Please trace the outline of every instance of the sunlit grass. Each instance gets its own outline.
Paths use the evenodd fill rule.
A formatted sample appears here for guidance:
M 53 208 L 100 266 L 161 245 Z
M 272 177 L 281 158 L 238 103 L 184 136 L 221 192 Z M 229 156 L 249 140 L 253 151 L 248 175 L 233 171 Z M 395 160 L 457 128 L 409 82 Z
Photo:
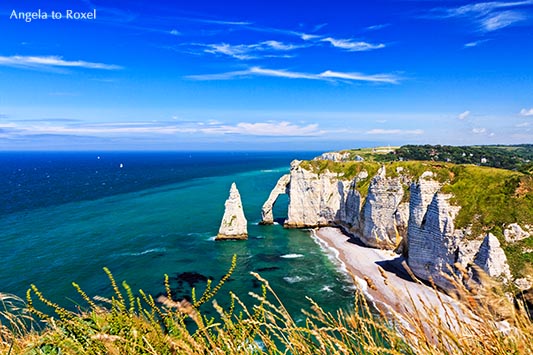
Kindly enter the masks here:
M 49 301 L 33 285 L 28 292 L 26 305 L 19 299 L 3 295 L 3 322 L 0 329 L 0 353 L 5 354 L 232 354 L 506 354 L 531 354 L 533 350 L 533 326 L 523 306 L 517 308 L 494 287 L 469 289 L 458 284 L 457 297 L 461 300 L 462 310 L 442 304 L 447 311 L 445 315 L 427 304 L 411 314 L 397 314 L 392 310 L 376 313 L 357 290 L 354 296 L 355 311 L 350 313 L 339 310 L 334 313 L 327 312 L 309 298 L 309 309 L 302 310 L 305 316 L 304 322 L 296 322 L 267 280 L 257 274 L 253 274 L 262 284 L 261 294 L 249 293 L 257 301 L 251 306 L 245 305 L 238 296 L 230 292 L 231 303 L 226 309 L 217 304 L 215 297 L 235 267 L 234 258 L 229 272 L 214 288 L 209 283 L 199 299 L 193 294 L 192 302 L 173 300 L 167 277 L 165 281 L 167 295 L 155 299 L 141 291 L 136 296 L 124 281 L 119 287 L 110 272 L 106 269 L 114 294 L 110 299 L 99 297 L 89 298 L 75 283 L 74 286 L 86 302 L 85 308 L 73 313 Z M 206 307 L 213 307 L 217 315 L 208 317 L 201 311 Z M 398 292 L 399 299 L 412 303 L 407 291 Z M 40 311 L 37 302 L 54 311 L 54 315 Z M 40 331 L 35 328 L 36 323 L 29 313 L 44 324 Z

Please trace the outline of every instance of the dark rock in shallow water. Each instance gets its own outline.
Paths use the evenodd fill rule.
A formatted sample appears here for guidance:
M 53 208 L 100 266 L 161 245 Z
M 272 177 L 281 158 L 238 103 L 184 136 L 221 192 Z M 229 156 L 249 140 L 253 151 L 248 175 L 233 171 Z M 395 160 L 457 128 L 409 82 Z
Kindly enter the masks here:
M 184 272 L 182 273 L 177 275 L 177 278 L 178 286 L 182 287 L 183 283 L 187 283 L 191 288 L 195 287 L 196 284 L 200 282 L 207 282 L 208 279 L 213 280 L 213 277 L 210 276 L 208 277 L 199 273 L 195 272 Z
M 261 272 L 272 271 L 278 270 L 281 268 L 274 266 L 270 267 L 265 267 L 259 268 L 258 267 L 257 272 Z
M 260 288 L 262 284 L 260 281 L 254 278 L 253 280 L 252 278 L 252 287 L 255 289 Z

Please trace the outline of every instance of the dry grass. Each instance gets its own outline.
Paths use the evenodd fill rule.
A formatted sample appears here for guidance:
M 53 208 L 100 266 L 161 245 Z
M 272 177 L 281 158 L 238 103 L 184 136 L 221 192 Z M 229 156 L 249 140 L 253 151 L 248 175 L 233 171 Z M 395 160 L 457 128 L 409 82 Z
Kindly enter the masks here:
M 296 323 L 268 282 L 257 274 L 253 274 L 262 284 L 261 294 L 250 293 L 257 302 L 251 307 L 244 305 L 237 295 L 231 293 L 231 305 L 226 309 L 219 306 L 214 297 L 234 269 L 235 258 L 228 274 L 213 288 L 209 283 L 199 300 L 194 293 L 192 302 L 173 300 L 166 278 L 167 294 L 155 300 L 141 291 L 136 297 L 125 282 L 119 287 L 110 272 L 106 270 L 115 294 L 111 299 L 97 297 L 90 299 L 75 283 L 74 286 L 87 303 L 87 310 L 74 313 L 48 301 L 34 285 L 29 291 L 26 305 L 19 299 L 2 295 L 4 308 L 0 333 L 0 353 L 5 354 L 225 354 L 491 354 L 533 354 L 533 326 L 523 307 L 515 308 L 494 285 L 481 289 L 470 289 L 458 284 L 457 298 L 462 299 L 463 309 L 459 313 L 452 307 L 444 314 L 429 306 L 419 307 L 413 314 L 375 313 L 358 291 L 355 296 L 356 311 L 348 314 L 340 310 L 333 314 L 324 311 L 320 306 L 309 299 L 309 309 L 303 311 L 306 317 L 302 324 Z M 39 311 L 35 304 L 36 300 L 54 310 L 54 317 Z M 35 323 L 28 315 L 28 311 L 45 323 L 44 330 L 35 331 Z M 201 310 L 209 305 L 217 311 L 217 317 L 206 317 Z M 407 302 L 414 302 L 405 291 L 397 295 Z

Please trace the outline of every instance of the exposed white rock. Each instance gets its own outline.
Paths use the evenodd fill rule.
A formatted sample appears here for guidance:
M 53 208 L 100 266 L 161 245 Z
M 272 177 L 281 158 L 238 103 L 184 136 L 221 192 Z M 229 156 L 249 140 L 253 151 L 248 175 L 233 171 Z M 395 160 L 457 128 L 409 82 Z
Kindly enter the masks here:
M 240 195 L 235 183 L 232 183 L 229 196 L 225 203 L 225 210 L 216 240 L 233 239 L 247 239 L 248 235 L 247 228 L 247 221 L 245 217 Z
M 410 235 L 420 233 L 422 223 L 426 214 L 428 207 L 435 195 L 441 189 L 441 185 L 439 182 L 429 179 L 433 176 L 432 172 L 427 171 L 422 174 L 417 183 L 411 183 L 409 190 L 410 194 L 408 230 L 406 238 L 408 239 Z M 409 245 L 408 240 L 405 244 Z M 407 249 L 407 255 L 409 252 Z
M 501 248 L 499 240 L 490 232 L 483 241 L 474 262 L 477 265 L 491 277 L 500 278 L 506 281 L 510 280 L 511 275 L 506 256 L 502 248 Z
M 274 188 L 271 192 L 266 202 L 263 204 L 261 213 L 262 217 L 261 224 L 273 224 L 274 218 L 272 210 L 275 203 L 277 199 L 280 194 L 285 194 L 288 192 L 290 180 L 290 174 L 286 174 L 281 177 L 278 181 Z
M 401 230 L 405 230 L 407 226 L 408 216 L 408 209 L 404 206 L 400 207 L 404 194 L 403 186 L 400 178 L 387 178 L 385 168 L 383 165 L 377 174 L 372 180 L 369 187 L 367 197 L 363 206 L 361 214 L 360 228 L 361 230 L 360 237 L 365 244 L 369 246 L 386 249 L 394 249 L 399 243 L 402 238 L 396 235 Z
M 340 162 L 349 160 L 350 158 L 350 153 L 348 152 L 341 153 L 339 152 L 328 152 L 324 153 L 320 156 L 314 159 L 317 160 L 328 160 L 336 162 Z
M 416 276 L 425 280 L 433 279 L 433 282 L 438 286 L 445 289 L 451 289 L 451 284 L 442 274 L 450 274 L 449 267 L 453 265 L 456 261 L 456 254 L 458 250 L 460 235 L 459 233 L 455 233 L 454 220 L 460 208 L 450 205 L 449 200 L 452 196 L 448 194 L 436 193 L 433 198 L 421 223 L 420 228 L 416 229 L 410 229 L 410 233 L 408 239 L 408 248 L 409 252 L 408 261 L 408 265 Z
M 362 180 L 366 179 L 369 175 L 367 171 L 366 170 L 362 170 L 358 173 L 357 178 L 357 179 Z
M 506 243 L 507 242 L 513 243 L 527 238 L 531 236 L 530 232 L 523 229 L 520 225 L 516 223 L 511 223 L 504 231 L 504 235 Z
M 360 198 L 359 194 L 353 187 L 350 181 L 344 180 L 335 173 L 325 172 L 317 174 L 302 168 L 299 161 L 293 161 L 291 164 L 289 197 L 288 216 L 285 226 L 290 227 L 305 227 L 328 226 L 345 220 L 348 213 L 352 217 L 352 210 L 358 210 L 357 206 Z
M 514 284 L 519 290 L 524 291 L 531 289 L 533 286 L 533 281 L 530 279 L 525 277 L 523 278 L 519 278 L 515 280 L 514 279 Z
M 459 244 L 457 262 L 461 264 L 465 268 L 473 264 L 477 254 L 478 254 L 480 248 L 483 241 L 482 239 L 468 240 L 463 239 Z

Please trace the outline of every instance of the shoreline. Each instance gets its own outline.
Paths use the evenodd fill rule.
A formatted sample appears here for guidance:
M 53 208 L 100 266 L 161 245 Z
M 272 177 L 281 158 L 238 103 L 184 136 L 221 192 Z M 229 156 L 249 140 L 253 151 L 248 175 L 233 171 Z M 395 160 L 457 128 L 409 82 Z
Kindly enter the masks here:
M 461 319 L 467 318 L 459 302 L 449 296 L 426 285 L 413 280 L 402 266 L 403 257 L 389 250 L 381 250 L 363 246 L 344 233 L 341 229 L 334 227 L 323 227 L 311 231 L 313 237 L 321 244 L 334 253 L 336 258 L 340 261 L 341 267 L 351 275 L 355 284 L 363 293 L 368 302 L 372 303 L 374 307 L 386 314 L 392 314 L 400 317 L 414 314 L 428 308 L 436 311 L 443 318 L 451 312 L 457 313 Z

